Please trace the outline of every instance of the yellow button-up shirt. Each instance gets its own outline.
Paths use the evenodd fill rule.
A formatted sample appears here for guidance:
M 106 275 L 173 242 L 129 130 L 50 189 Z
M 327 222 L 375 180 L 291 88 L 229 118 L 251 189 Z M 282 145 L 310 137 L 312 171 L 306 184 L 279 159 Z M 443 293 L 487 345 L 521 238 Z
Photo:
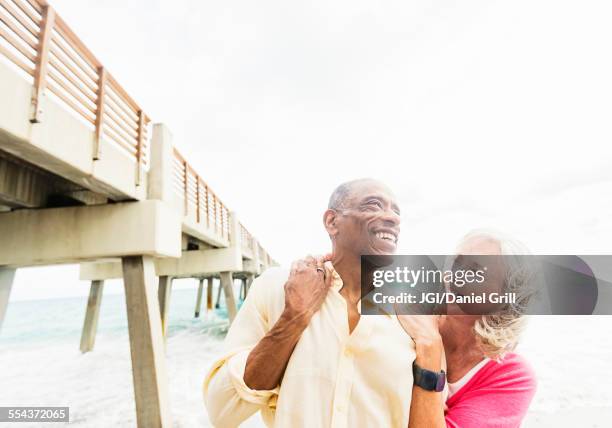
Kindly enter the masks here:
M 248 354 L 277 321 L 284 309 L 284 285 L 290 275 L 287 269 L 271 268 L 253 282 L 246 299 L 231 327 L 225 340 L 223 356 L 213 364 L 204 382 L 204 397 L 209 416 L 214 426 L 226 428 L 236 426 L 259 410 L 266 425 L 270 427 L 396 427 L 407 428 L 413 384 L 412 365 L 416 355 L 413 341 L 403 330 L 395 316 L 381 315 L 362 315 L 353 333 L 349 333 L 347 303 L 338 291 L 342 288 L 342 280 L 335 271 L 332 285 L 321 308 L 312 318 L 292 353 L 280 386 L 272 390 L 252 390 L 242 381 Z

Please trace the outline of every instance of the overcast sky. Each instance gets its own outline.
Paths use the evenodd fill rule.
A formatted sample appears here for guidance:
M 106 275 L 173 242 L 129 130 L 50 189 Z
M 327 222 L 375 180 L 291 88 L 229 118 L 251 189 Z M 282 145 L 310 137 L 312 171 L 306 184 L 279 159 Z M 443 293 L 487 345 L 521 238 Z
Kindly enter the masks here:
M 496 227 L 524 240 L 536 253 L 592 253 L 612 251 L 612 57 L 610 53 L 612 6 L 608 1 L 384 1 L 235 1 L 53 0 L 56 10 L 154 120 L 168 124 L 174 135 L 174 143 L 275 258 L 285 264 L 302 254 L 324 252 L 329 245 L 320 220 L 330 192 L 340 181 L 367 176 L 382 179 L 396 191 L 403 213 L 400 247 L 406 252 L 445 253 L 453 249 L 459 237 L 473 227 Z M 77 281 L 77 267 L 23 269 L 18 275 L 11 299 L 86 294 L 88 286 Z

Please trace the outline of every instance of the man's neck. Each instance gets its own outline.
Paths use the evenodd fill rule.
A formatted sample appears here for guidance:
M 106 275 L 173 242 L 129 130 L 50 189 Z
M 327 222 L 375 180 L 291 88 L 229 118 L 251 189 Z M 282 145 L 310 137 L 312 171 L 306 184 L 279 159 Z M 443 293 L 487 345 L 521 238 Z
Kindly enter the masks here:
M 349 301 L 356 304 L 361 296 L 361 261 L 360 257 L 346 256 L 339 256 L 335 255 L 332 259 L 332 263 L 334 268 L 342 280 L 343 284 L 341 292 Z

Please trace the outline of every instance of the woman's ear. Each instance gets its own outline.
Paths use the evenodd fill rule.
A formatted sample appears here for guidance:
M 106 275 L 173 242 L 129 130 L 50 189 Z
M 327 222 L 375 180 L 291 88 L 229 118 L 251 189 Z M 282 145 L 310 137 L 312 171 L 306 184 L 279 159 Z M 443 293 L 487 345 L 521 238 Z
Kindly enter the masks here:
M 324 214 L 323 219 L 324 226 L 332 239 L 338 232 L 337 225 L 338 217 L 338 212 L 332 209 L 327 209 Z

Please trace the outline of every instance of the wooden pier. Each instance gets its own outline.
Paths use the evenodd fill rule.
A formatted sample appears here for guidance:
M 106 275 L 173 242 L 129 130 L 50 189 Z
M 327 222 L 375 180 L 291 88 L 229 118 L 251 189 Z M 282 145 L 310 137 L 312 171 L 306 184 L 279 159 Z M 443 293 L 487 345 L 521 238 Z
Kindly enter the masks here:
M 42 0 L 2 0 L 0 4 L 0 238 L 0 328 L 5 314 L 16 269 L 21 267 L 71 263 L 81 264 L 81 279 L 91 281 L 80 347 L 84 353 L 93 349 L 104 280 L 122 277 L 125 287 L 137 419 L 139 427 L 168 427 L 172 425 L 168 397 L 164 350 L 164 336 L 173 278 L 200 278 L 195 317 L 199 316 L 206 282 L 206 308 L 213 309 L 212 277 L 220 279 L 231 321 L 237 312 L 232 285 L 234 278 L 242 279 L 241 297 L 245 296 L 252 279 L 275 262 L 264 248 L 191 165 L 187 157 L 178 150 L 167 127 L 154 122 L 47 2 Z

